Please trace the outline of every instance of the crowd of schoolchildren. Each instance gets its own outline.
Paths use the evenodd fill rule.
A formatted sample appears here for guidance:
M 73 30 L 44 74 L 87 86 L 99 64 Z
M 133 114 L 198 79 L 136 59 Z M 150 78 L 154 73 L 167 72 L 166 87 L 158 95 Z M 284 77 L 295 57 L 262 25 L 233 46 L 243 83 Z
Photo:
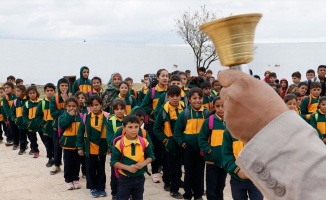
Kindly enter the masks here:
M 154 183 L 164 182 L 164 190 L 170 193 L 171 197 L 178 199 L 193 199 L 200 200 L 204 194 L 208 200 L 222 199 L 227 173 L 231 175 L 230 185 L 233 199 L 245 199 L 262 200 L 263 196 L 238 166 L 235 162 L 244 145 L 229 133 L 223 120 L 223 100 L 219 96 L 221 86 L 211 70 L 199 68 L 199 76 L 190 76 L 190 70 L 170 72 L 164 69 L 158 70 L 156 74 L 144 74 L 144 86 L 138 91 L 133 90 L 133 79 L 129 77 L 123 80 L 121 73 L 113 73 L 106 89 L 102 88 L 102 79 L 96 76 L 89 80 L 89 67 L 83 66 L 80 70 L 80 76 L 71 87 L 68 80 L 64 78 L 59 79 L 56 87 L 52 82 L 44 85 L 44 98 L 40 99 L 39 93 L 34 85 L 27 88 L 23 85 L 23 80 L 10 76 L 0 89 L 1 128 L 0 142 L 3 142 L 2 129 L 7 140 L 5 145 L 15 150 L 19 149 L 18 155 L 23 155 L 29 147 L 29 154 L 35 158 L 39 157 L 37 133 L 45 146 L 48 160 L 46 167 L 53 167 L 49 174 L 54 175 L 61 171 L 62 159 L 64 168 L 64 177 L 68 191 L 81 188 L 79 181 L 80 172 L 86 180 L 86 186 L 92 197 L 106 197 L 106 174 L 105 167 L 107 155 L 110 154 L 110 184 L 112 199 L 133 200 L 143 199 L 145 174 L 149 174 Z M 292 77 L 293 84 L 289 85 L 286 79 L 277 80 L 276 73 L 267 70 L 262 81 L 268 83 L 284 100 L 289 109 L 294 110 L 317 130 L 321 139 L 326 143 L 326 97 L 318 98 L 325 95 L 325 82 L 326 66 L 322 65 L 317 68 L 317 77 L 313 69 L 306 71 L 307 81 L 300 82 L 301 78 L 300 72 L 293 72 Z M 151 172 L 146 168 L 151 163 Z M 180 187 L 185 191 L 181 195 Z M 204 190 L 204 180 L 206 180 L 206 187 Z M 257 75 L 253 77 L 260 79 Z

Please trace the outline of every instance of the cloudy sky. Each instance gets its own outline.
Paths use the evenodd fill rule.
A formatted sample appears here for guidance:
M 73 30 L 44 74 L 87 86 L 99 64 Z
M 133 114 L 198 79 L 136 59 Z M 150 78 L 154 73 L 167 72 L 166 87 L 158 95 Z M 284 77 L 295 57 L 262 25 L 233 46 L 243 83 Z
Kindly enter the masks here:
M 12 0 L 8 1 L 0 0 L 0 39 L 37 40 L 48 41 L 76 41 L 99 42 L 133 44 L 145 44 L 176 45 L 185 44 L 177 35 L 175 29 L 175 19 L 181 16 L 185 10 L 198 10 L 201 5 L 206 5 L 208 10 L 217 12 L 219 16 L 225 16 L 255 12 L 263 13 L 263 17 L 256 30 L 256 42 L 282 42 L 287 41 L 291 42 L 304 41 L 326 41 L 326 18 L 325 13 L 326 1 L 320 0 L 299 0 L 293 1 L 283 0 L 271 1 L 263 0 L 257 1 L 238 0 L 216 1 L 157 1 L 153 0 L 143 1 L 130 1 L 62 0 L 41 0 L 37 1 L 31 0 Z

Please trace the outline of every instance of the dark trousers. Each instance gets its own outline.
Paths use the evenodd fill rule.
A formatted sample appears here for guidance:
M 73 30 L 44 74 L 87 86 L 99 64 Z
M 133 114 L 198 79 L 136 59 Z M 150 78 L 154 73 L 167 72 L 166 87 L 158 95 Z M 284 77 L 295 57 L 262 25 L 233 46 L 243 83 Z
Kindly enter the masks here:
M 164 166 L 166 165 L 163 165 L 163 174 L 165 174 L 166 173 L 165 169 L 166 167 L 167 168 L 167 174 L 169 178 L 170 184 L 170 192 L 178 192 L 180 187 L 181 181 L 182 172 L 181 169 L 182 151 L 180 146 L 176 145 L 174 154 L 172 153 L 167 152 L 164 147 L 164 154 L 167 160 L 167 167 Z
M 151 163 L 152 174 L 158 173 L 159 172 L 159 168 L 162 164 L 162 143 L 158 140 L 154 134 L 153 129 L 153 124 L 147 124 L 145 127 L 146 131 L 147 130 L 150 137 L 152 141 L 154 147 L 153 151 L 156 159 Z
M 86 175 L 86 167 L 85 160 L 85 156 L 79 156 L 79 161 L 81 166 L 81 170 L 83 175 Z
M 249 195 L 249 199 L 252 200 L 263 200 L 263 196 L 262 194 L 250 180 L 246 181 L 240 181 L 232 177 L 231 178 L 230 182 L 231 188 L 232 196 L 234 200 L 247 200 L 248 198 L 248 193 Z
M 11 138 L 13 142 L 13 144 L 18 146 L 20 142 L 20 137 L 18 126 L 14 123 L 16 122 L 10 121 L 9 122 L 10 130 Z
M 31 149 L 35 152 L 39 152 L 37 140 L 36 132 L 28 132 L 29 136 L 29 139 L 31 143 Z
M 115 171 L 113 166 L 111 166 L 111 175 L 110 179 L 111 195 L 113 196 L 117 196 L 118 190 L 118 179 L 115 174 Z
M 188 146 L 184 151 L 184 167 L 185 171 L 184 182 L 184 191 L 185 191 L 184 195 L 183 195 L 185 199 L 191 199 L 193 195 L 195 199 L 200 198 L 202 198 L 202 196 L 204 192 L 204 172 L 205 164 L 204 157 L 200 156 L 200 154 L 199 150 L 195 150 Z
M 70 150 L 64 149 L 63 151 L 64 169 L 64 174 L 65 182 L 68 183 L 79 180 L 79 169 L 80 171 L 79 164 L 79 158 L 78 151 L 76 150 Z
M 40 135 L 42 139 L 43 144 L 44 143 L 46 150 L 47 157 L 49 160 L 53 159 L 54 155 L 54 152 L 53 139 L 50 137 L 43 135 L 43 134 L 42 132 L 42 137 L 40 132 L 39 132 Z
M 105 167 L 106 155 L 104 156 L 93 155 L 89 155 L 89 157 L 85 156 L 86 172 L 86 179 L 87 181 L 86 185 L 87 189 L 92 189 L 90 190 L 96 189 L 101 191 L 105 190 L 106 178 Z
M 59 144 L 60 137 L 59 139 L 57 130 L 54 130 L 53 133 L 53 139 L 54 155 L 54 164 L 56 167 L 60 167 L 58 166 L 62 165 L 62 148 Z
M 7 138 L 8 141 L 7 130 L 7 126 L 5 122 L 6 121 L 0 121 L 0 139 L 3 139 L 3 131 L 4 133 L 4 134 Z
M 225 184 L 227 173 L 224 169 L 212 164 L 206 164 L 206 195 L 208 200 L 223 200 L 223 191 L 225 187 Z
M 19 140 L 20 150 L 24 151 L 26 150 L 27 140 L 27 136 L 29 136 L 29 133 L 27 129 L 19 129 Z
M 144 187 L 145 179 L 144 175 L 133 177 L 128 177 L 120 174 L 118 181 L 119 182 L 118 193 L 118 200 L 129 200 L 130 198 L 130 196 L 132 196 L 132 200 L 143 200 Z

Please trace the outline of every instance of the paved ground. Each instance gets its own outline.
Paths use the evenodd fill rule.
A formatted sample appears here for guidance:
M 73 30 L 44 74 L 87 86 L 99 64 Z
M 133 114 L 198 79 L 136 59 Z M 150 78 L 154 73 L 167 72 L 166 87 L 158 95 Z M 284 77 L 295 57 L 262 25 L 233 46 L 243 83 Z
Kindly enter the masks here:
M 18 155 L 18 150 L 12 150 L 12 147 L 6 147 L 4 143 L 0 144 L 0 200 L 9 200 L 13 199 L 18 200 L 48 200 L 52 199 L 59 200 L 63 199 L 70 200 L 75 200 L 92 199 L 89 195 L 89 190 L 85 189 L 86 179 L 81 178 L 80 183 L 81 181 L 82 188 L 78 190 L 68 191 L 65 184 L 62 171 L 55 175 L 50 175 L 49 171 L 51 168 L 46 167 L 47 160 L 44 146 L 39 139 L 40 151 L 40 157 L 36 159 L 31 156 L 27 153 L 23 155 Z M 169 196 L 169 193 L 163 190 L 163 183 L 152 183 L 150 176 L 145 175 L 146 178 L 144 200 L 163 200 L 174 199 Z M 109 179 L 110 175 L 109 164 L 109 157 L 107 158 L 106 168 L 107 182 L 106 186 L 108 194 L 110 193 Z M 229 183 L 229 179 L 228 177 L 225 190 L 225 200 L 232 200 Z M 109 196 L 101 199 L 111 199 L 111 196 Z M 182 194 L 184 189 L 179 189 Z

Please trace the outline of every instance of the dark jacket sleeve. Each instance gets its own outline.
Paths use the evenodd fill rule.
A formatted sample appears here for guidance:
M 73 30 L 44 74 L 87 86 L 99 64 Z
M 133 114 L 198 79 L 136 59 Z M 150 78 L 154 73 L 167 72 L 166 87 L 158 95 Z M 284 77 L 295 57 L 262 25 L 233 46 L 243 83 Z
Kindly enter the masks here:
M 63 131 L 67 129 L 69 127 L 70 127 L 72 122 L 74 121 L 75 117 L 76 116 L 71 116 L 68 112 L 64 112 L 64 114 L 59 117 L 58 126 L 59 124 L 59 126 L 62 130 Z
M 163 108 L 160 108 L 158 112 L 158 116 L 157 114 L 153 129 L 155 135 L 158 140 L 162 142 L 166 137 L 165 133 L 164 132 L 164 122 L 162 114 L 163 110 Z
M 208 127 L 209 118 L 205 120 L 201 128 L 198 139 L 200 150 L 204 152 L 205 153 L 207 153 L 212 148 L 208 141 L 209 136 L 211 133 L 210 134 L 211 129 L 210 131 Z
M 180 146 L 185 142 L 183 134 L 185 129 L 184 118 L 184 111 L 182 111 L 179 115 L 174 127 L 174 138 L 178 145 Z

